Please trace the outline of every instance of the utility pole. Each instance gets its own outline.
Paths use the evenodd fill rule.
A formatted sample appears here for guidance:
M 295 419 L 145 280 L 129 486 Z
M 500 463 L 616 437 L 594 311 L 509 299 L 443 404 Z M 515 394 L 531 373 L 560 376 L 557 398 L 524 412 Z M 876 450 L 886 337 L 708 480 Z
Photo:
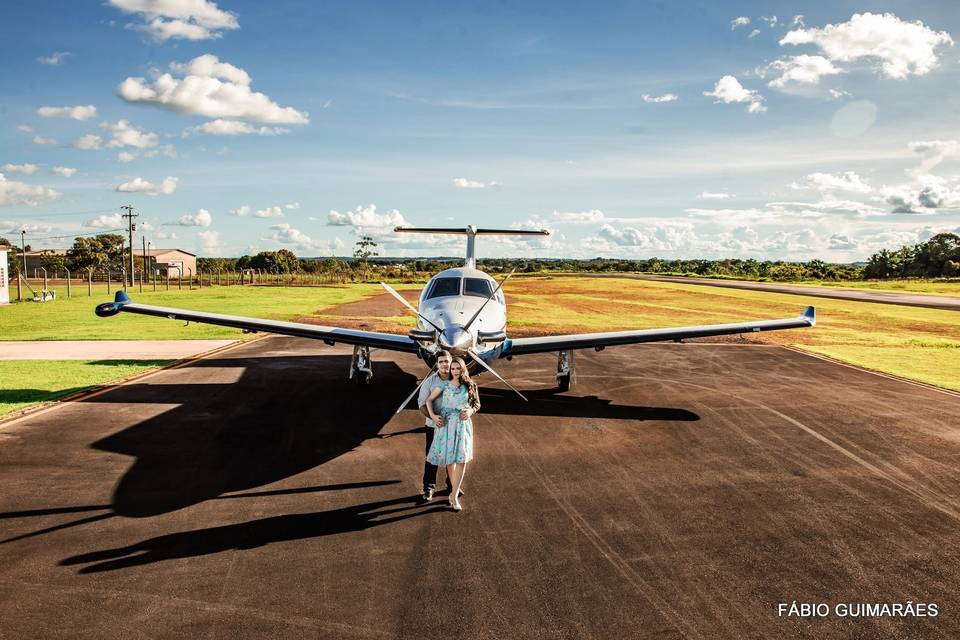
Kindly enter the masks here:
M 23 270 L 22 274 L 24 278 L 26 278 L 27 272 L 26 260 L 25 237 L 25 230 L 21 230 L 22 262 L 22 266 Z
M 143 286 L 143 281 L 147 271 L 147 255 L 145 235 L 141 235 L 143 251 L 142 256 L 142 263 L 139 292 L 142 292 Z
M 128 219 L 129 247 L 130 247 L 130 283 L 131 288 L 135 283 L 134 278 L 135 271 L 133 241 L 133 232 L 136 227 L 132 219 L 139 216 L 133 212 L 133 205 L 124 205 L 119 208 L 126 210 L 127 214 L 122 214 L 123 217 Z

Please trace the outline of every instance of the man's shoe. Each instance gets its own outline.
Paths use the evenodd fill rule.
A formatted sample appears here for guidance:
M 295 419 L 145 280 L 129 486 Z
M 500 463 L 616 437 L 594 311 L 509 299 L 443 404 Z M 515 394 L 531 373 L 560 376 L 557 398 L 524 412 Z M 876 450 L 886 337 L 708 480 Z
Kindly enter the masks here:
M 421 496 L 419 500 L 420 504 L 426 504 L 432 501 L 434 494 L 434 489 L 426 489 Z

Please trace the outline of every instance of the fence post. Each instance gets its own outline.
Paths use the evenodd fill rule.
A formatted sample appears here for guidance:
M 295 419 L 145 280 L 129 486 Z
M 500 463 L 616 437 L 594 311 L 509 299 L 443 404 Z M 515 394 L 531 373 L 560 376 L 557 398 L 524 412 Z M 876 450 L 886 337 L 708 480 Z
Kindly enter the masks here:
M 66 277 L 67 285 L 67 295 L 69 299 L 71 296 L 71 274 L 69 269 L 66 269 L 66 273 L 67 279 Z
M 202 273 L 203 272 L 198 269 L 197 274 L 199 286 L 200 287 L 197 288 L 202 289 Z
M 88 297 L 92 297 L 92 270 L 93 269 L 89 268 L 87 269 L 88 273 Z
M 188 275 L 188 286 L 191 291 L 193 288 L 193 271 L 191 267 L 187 267 Z
M 170 276 L 169 267 L 167 267 L 166 272 L 166 290 L 169 291 L 170 287 Z
M 109 295 L 111 292 L 111 273 L 108 267 L 106 274 L 107 276 L 107 294 Z
M 21 282 L 22 278 L 23 278 L 22 274 L 18 270 L 17 277 L 17 298 L 18 302 L 22 301 Z

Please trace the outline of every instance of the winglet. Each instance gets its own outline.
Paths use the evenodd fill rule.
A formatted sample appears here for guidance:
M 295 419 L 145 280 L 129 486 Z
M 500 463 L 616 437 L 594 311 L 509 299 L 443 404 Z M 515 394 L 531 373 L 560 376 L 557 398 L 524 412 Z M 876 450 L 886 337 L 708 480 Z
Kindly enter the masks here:
M 814 306 L 807 306 L 802 316 L 808 321 L 809 326 L 816 326 L 816 310 Z
M 100 317 L 109 317 L 117 314 L 123 306 L 132 302 L 132 301 L 124 290 L 120 290 L 116 293 L 114 302 L 108 302 L 97 305 L 95 309 L 95 314 Z

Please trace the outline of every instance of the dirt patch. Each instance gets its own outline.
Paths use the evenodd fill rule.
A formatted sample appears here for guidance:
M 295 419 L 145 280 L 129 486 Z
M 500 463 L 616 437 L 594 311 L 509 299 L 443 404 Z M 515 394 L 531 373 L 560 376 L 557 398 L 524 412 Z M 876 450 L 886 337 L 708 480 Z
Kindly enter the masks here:
M 324 310 L 323 315 L 328 316 L 359 317 L 359 316 L 372 318 L 377 317 L 391 317 L 408 313 L 399 302 L 388 293 L 384 293 L 359 301 L 340 305 Z M 416 308 L 420 290 L 406 290 L 398 292 Z

